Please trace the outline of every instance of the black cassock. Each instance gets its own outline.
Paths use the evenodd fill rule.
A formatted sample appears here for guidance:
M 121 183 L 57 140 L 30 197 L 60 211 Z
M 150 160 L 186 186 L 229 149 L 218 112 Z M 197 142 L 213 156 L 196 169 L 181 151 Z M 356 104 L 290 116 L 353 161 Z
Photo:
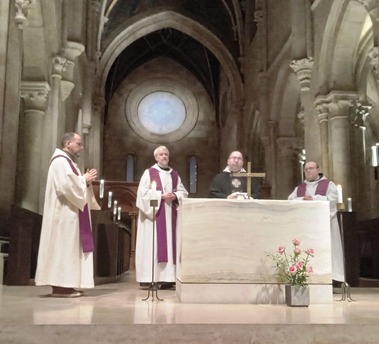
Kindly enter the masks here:
M 231 173 L 223 171 L 215 176 L 211 183 L 209 197 L 212 198 L 225 198 L 232 193 L 237 192 L 247 192 L 247 177 L 234 177 Z M 254 199 L 258 199 L 262 198 L 261 193 L 260 182 L 259 178 L 253 177 L 251 180 L 251 195 Z

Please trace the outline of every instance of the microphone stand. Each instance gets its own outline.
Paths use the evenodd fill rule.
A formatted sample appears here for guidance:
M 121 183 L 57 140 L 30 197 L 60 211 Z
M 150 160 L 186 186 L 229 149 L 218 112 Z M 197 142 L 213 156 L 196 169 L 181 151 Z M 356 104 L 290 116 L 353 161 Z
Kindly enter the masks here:
M 155 232 L 156 212 L 156 208 L 158 204 L 158 200 L 154 199 L 150 199 L 150 205 L 153 209 L 153 227 L 152 248 L 152 274 L 151 281 L 150 285 L 148 289 L 148 294 L 146 298 L 142 299 L 142 301 L 147 301 L 150 297 L 151 296 L 152 297 L 152 301 L 154 301 L 154 294 L 155 292 L 156 299 L 160 301 L 164 301 L 158 297 L 158 285 L 155 281 L 155 276 L 154 278 L 155 272 Z
M 337 208 L 340 219 L 340 230 L 342 247 L 343 255 L 344 276 L 344 281 L 341 285 L 342 293 L 341 299 L 337 301 L 343 301 L 347 300 L 350 302 L 354 301 L 351 296 L 350 285 L 347 283 L 346 278 L 346 265 L 345 254 L 344 235 L 344 231 L 343 216 L 342 212 L 345 208 L 345 207 L 344 203 L 337 203 Z

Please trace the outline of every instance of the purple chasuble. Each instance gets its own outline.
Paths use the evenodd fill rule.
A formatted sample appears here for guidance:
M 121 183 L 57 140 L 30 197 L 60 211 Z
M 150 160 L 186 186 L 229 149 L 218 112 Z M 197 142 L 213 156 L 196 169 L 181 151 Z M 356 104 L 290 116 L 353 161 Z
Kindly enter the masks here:
M 166 219 L 165 202 L 161 200 L 160 206 L 156 214 L 157 241 L 157 257 L 159 263 L 164 263 L 168 262 L 167 244 L 166 227 Z M 171 202 L 172 210 L 172 216 L 171 220 L 172 226 L 172 237 L 173 263 L 176 264 L 176 228 L 177 210 L 177 206 L 176 202 Z M 163 191 L 162 185 L 158 170 L 154 168 L 149 168 L 150 180 L 155 181 L 157 186 L 157 190 Z M 173 188 L 172 192 L 175 192 L 178 181 L 178 175 L 176 171 L 172 169 L 171 175 Z
M 94 252 L 94 244 L 91 226 L 90 217 L 88 206 L 86 203 L 82 212 L 79 208 L 79 220 L 80 238 L 82 246 L 83 253 Z M 58 157 L 62 157 L 66 159 L 69 163 L 72 170 L 75 175 L 79 176 L 79 173 L 75 167 L 72 161 L 67 157 L 63 155 L 56 155 L 51 161 Z
M 321 195 L 324 196 L 326 195 L 327 189 L 330 182 L 328 179 L 323 179 L 318 182 L 315 194 Z M 297 197 L 304 197 L 304 196 L 306 192 L 306 184 L 305 182 L 301 184 L 300 184 L 297 189 Z

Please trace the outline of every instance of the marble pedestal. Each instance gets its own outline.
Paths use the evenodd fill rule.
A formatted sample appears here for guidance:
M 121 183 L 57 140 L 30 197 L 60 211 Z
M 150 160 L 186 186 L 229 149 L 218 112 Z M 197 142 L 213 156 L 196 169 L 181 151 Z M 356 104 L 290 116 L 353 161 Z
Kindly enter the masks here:
M 177 296 L 182 303 L 242 303 L 265 304 L 281 304 L 285 302 L 284 285 L 278 284 L 275 274 L 274 263 L 266 254 L 276 252 L 279 246 L 286 246 L 288 251 L 292 250 L 292 239 L 297 238 L 301 240 L 301 249 L 314 248 L 315 255 L 310 264 L 314 270 L 309 279 L 311 304 L 332 303 L 330 225 L 329 202 L 317 201 L 243 200 L 209 199 L 185 199 L 178 211 L 177 264 Z

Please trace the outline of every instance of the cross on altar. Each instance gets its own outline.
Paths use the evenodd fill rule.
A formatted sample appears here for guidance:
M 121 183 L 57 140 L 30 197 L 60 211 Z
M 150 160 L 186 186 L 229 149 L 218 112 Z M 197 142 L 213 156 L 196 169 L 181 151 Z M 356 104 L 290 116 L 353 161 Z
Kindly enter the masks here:
M 256 177 L 261 178 L 265 178 L 265 173 L 252 173 L 251 170 L 251 162 L 248 162 L 247 167 L 247 172 L 242 172 L 232 173 L 232 176 L 239 177 L 246 177 L 247 179 L 247 193 L 249 199 L 251 196 L 251 178 Z

